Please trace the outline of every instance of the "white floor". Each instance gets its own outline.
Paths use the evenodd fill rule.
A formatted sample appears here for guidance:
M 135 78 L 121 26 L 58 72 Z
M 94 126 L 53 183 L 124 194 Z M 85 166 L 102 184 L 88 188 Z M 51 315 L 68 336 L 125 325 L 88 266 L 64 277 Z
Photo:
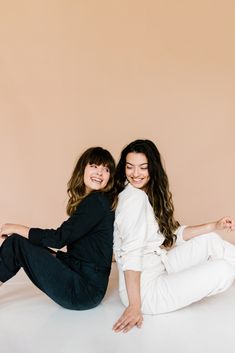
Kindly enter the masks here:
M 183 352 L 192 353 L 231 353 L 235 351 L 235 284 L 225 293 L 204 300 L 187 308 L 168 314 L 153 316 L 145 316 L 143 329 L 134 329 L 126 334 L 112 332 L 112 325 L 122 312 L 123 308 L 118 297 L 116 264 L 113 265 L 109 287 L 102 304 L 96 308 L 89 311 L 80 312 L 65 310 L 53 302 L 32 285 L 22 270 L 16 276 L 1 287 L 0 292 L 0 353 L 132 353 L 179 353 Z

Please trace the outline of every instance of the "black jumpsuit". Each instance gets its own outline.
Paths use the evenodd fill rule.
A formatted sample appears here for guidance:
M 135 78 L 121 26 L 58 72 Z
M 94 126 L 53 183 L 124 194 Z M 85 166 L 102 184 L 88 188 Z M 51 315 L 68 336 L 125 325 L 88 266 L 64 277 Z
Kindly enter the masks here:
M 98 305 L 104 297 L 107 288 L 112 259 L 113 231 L 114 212 L 111 209 L 111 205 L 109 197 L 105 193 L 99 192 L 92 192 L 79 204 L 74 214 L 57 229 L 47 229 L 31 228 L 29 232 L 29 240 L 17 234 L 10 235 L 3 243 L 0 249 L 0 281 L 5 282 L 15 275 L 21 267 L 22 267 L 32 282 L 58 304 L 69 309 L 80 310 L 84 310 L 92 308 Z M 67 252 L 57 251 L 56 256 L 53 255 L 48 247 L 59 249 L 67 245 Z

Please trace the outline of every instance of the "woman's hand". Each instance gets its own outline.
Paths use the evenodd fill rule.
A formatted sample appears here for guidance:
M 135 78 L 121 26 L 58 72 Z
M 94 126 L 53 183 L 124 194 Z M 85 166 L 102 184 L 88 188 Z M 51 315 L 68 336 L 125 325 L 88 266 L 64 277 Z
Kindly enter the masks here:
M 29 229 L 31 229 L 23 225 L 15 224 L 5 223 L 7 224 L 3 224 L 0 229 L 0 237 L 5 237 L 13 233 L 14 233 L 18 234 L 27 238 L 28 237 Z
M 224 230 L 228 232 L 235 230 L 235 221 L 230 217 L 223 217 L 217 221 L 195 226 L 187 226 L 183 231 L 183 239 L 186 241 L 191 239 L 197 236 L 208 233 L 221 230 Z
M 216 222 L 216 226 L 215 224 L 216 230 L 227 230 L 225 231 L 230 232 L 234 230 L 235 230 L 235 222 L 232 218 L 228 217 L 224 217 L 222 218 Z
M 114 324 L 113 329 L 116 332 L 121 332 L 125 333 L 127 332 L 135 326 L 137 326 L 139 329 L 142 325 L 143 320 L 143 316 L 139 307 L 129 306 L 125 309 L 125 310 L 122 315 L 116 323 Z

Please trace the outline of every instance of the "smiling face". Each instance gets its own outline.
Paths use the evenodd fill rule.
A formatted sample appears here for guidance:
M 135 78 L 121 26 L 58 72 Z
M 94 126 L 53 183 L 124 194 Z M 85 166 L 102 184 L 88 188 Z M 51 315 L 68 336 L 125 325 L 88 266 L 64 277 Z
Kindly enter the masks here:
M 85 168 L 84 171 L 84 182 L 86 190 L 86 194 L 94 190 L 101 190 L 106 187 L 110 177 L 110 173 L 109 168 L 103 165 L 90 164 L 88 163 Z
M 148 161 L 146 155 L 143 153 L 131 152 L 127 154 L 126 159 L 125 173 L 127 179 L 130 183 L 133 186 L 140 189 L 144 189 L 147 185 L 150 179 L 148 168 Z

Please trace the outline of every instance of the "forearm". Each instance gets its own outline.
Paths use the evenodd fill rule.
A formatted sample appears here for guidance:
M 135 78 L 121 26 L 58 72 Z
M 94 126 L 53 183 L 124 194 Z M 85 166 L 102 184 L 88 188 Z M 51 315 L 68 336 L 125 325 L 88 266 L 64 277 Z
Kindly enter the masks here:
M 141 272 L 139 271 L 126 270 L 124 273 L 129 302 L 128 307 L 124 311 L 118 321 L 114 324 L 113 329 L 116 333 L 122 331 L 125 333 L 129 331 L 133 327 L 136 325 L 139 329 L 142 326 L 143 318 L 141 311 L 141 303 L 140 286 L 140 282 Z
M 235 225 L 234 220 L 229 217 L 223 217 L 217 221 L 211 222 L 205 224 L 193 226 L 189 226 L 185 228 L 182 235 L 184 240 L 189 240 L 197 236 L 201 235 L 215 231 L 222 230 L 228 231 L 232 231 L 235 229 Z
M 129 302 L 129 306 L 134 306 L 132 307 L 140 308 L 141 306 L 140 284 L 140 282 L 141 272 L 139 271 L 126 270 L 124 273 L 126 286 Z
M 66 232 L 61 232 L 59 227 L 58 230 L 52 229 L 48 229 L 34 228 L 34 227 L 30 229 L 29 234 L 29 240 L 36 245 L 38 245 L 44 247 L 50 247 L 58 249 L 60 249 L 65 246 L 68 242 L 68 240 L 66 237 Z
M 26 226 L 17 224 L 13 224 L 7 223 L 8 224 L 3 224 L 0 231 L 0 236 L 9 235 L 13 233 L 15 233 L 27 238 L 28 238 L 29 230 L 30 228 Z

